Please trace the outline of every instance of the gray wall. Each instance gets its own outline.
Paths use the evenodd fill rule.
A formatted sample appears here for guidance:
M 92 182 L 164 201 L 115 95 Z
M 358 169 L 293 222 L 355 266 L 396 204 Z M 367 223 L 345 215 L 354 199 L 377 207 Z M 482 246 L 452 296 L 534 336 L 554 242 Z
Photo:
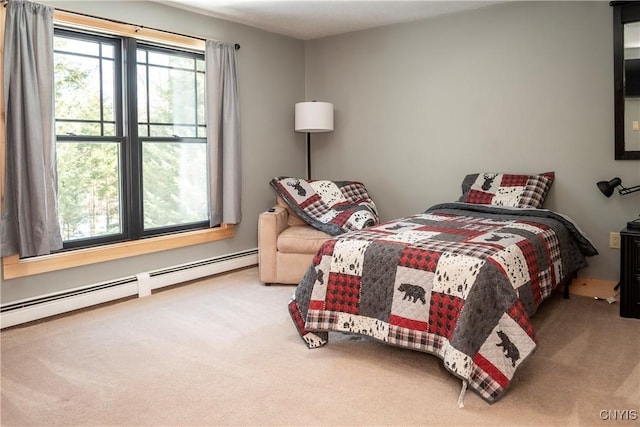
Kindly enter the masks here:
M 618 281 L 620 251 L 608 248 L 609 231 L 618 231 L 640 212 L 640 193 L 606 199 L 596 188 L 595 182 L 619 175 L 627 186 L 640 184 L 640 162 L 613 160 L 613 91 L 612 12 L 608 2 L 515 2 L 432 19 L 335 36 L 308 42 L 306 52 L 306 97 L 335 104 L 335 132 L 312 137 L 315 178 L 364 180 L 385 220 L 418 212 L 436 203 L 458 200 L 462 178 L 469 173 L 487 171 L 530 173 L 556 171 L 556 178 L 545 207 L 572 217 L 594 242 L 602 255 L 590 259 L 590 266 L 581 276 Z
M 243 210 L 243 221 L 236 229 L 236 235 L 233 239 L 89 266 L 5 281 L 1 285 L 1 298 L 3 303 L 42 294 L 122 277 L 129 275 L 253 248 L 257 246 L 257 217 L 260 212 L 270 207 L 276 198 L 267 182 L 276 175 L 304 176 L 305 170 L 305 148 L 303 136 L 293 131 L 293 105 L 304 99 L 304 42 L 221 20 L 149 2 L 137 2 L 45 1 L 57 8 L 178 33 L 238 43 L 242 46 L 237 55 L 241 112 Z

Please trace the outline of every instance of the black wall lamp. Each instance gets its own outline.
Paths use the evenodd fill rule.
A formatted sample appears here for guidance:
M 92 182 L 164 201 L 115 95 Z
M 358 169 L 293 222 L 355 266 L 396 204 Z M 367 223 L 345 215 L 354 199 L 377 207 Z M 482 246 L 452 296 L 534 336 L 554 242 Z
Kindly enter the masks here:
M 624 195 L 632 193 L 640 190 L 640 185 L 628 188 L 626 188 L 621 184 L 621 180 L 618 176 L 608 181 L 601 181 L 597 183 L 597 186 L 600 190 L 606 197 L 610 197 L 613 193 L 617 187 L 619 194 Z
M 606 197 L 610 197 L 617 188 L 620 195 L 625 195 L 640 191 L 640 185 L 634 186 L 629 188 L 625 188 L 621 183 L 621 180 L 618 176 L 608 181 L 600 181 L 596 184 L 599 189 Z M 640 219 L 636 219 L 627 223 L 627 228 L 632 229 L 640 229 Z

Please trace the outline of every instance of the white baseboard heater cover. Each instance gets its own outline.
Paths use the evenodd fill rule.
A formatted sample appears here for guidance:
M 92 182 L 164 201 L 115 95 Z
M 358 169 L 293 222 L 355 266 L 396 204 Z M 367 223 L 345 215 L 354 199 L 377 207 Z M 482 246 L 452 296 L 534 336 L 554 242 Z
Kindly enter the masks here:
M 140 297 L 149 295 L 152 290 L 181 283 L 258 264 L 257 248 L 249 250 L 211 258 L 148 272 L 142 272 L 135 275 L 104 282 L 8 303 L 0 306 L 0 328 L 5 328 L 40 319 L 136 295 Z

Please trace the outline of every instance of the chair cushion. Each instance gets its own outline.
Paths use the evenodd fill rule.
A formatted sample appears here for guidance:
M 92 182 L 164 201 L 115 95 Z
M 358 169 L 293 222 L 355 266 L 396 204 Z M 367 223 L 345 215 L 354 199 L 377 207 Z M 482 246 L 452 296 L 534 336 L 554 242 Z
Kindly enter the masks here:
M 284 253 L 298 253 L 315 254 L 321 245 L 330 237 L 328 234 L 307 225 L 296 225 L 288 228 L 278 235 L 277 242 L 277 250 Z

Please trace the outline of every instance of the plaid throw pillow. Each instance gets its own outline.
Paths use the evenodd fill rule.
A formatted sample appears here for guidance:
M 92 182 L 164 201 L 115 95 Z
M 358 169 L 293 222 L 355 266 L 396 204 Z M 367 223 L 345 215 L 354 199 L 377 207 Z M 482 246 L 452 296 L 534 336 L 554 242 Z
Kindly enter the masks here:
M 539 175 L 530 175 L 495 173 L 480 173 L 467 175 L 464 179 L 462 185 L 463 194 L 459 200 L 459 202 L 521 208 L 541 208 L 552 184 L 555 176 L 554 172 L 547 172 Z

